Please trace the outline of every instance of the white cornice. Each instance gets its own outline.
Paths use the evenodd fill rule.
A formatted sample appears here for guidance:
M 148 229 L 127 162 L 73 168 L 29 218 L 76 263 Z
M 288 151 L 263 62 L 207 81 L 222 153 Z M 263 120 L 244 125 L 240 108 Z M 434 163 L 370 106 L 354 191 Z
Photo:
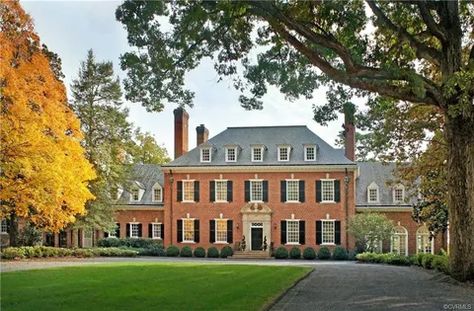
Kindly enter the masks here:
M 206 172 L 223 172 L 221 173 L 230 172 L 335 172 L 339 171 L 343 173 L 346 168 L 350 171 L 356 171 L 358 167 L 354 164 L 352 165 L 320 165 L 316 166 L 308 165 L 292 165 L 270 166 L 255 165 L 243 166 L 198 166 L 176 167 L 162 167 L 164 173 L 170 173 L 170 170 L 174 172 L 185 172 L 189 173 Z
M 400 206 L 392 206 L 376 207 L 378 206 L 371 207 L 363 206 L 365 207 L 356 206 L 356 212 L 412 212 L 413 207 L 409 206 L 402 207 Z

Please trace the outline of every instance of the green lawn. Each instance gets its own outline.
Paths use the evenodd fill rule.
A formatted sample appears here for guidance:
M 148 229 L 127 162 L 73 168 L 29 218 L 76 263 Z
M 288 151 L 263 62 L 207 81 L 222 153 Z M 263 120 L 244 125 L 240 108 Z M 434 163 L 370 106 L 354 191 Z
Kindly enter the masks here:
M 1 311 L 13 310 L 17 311 L 28 310 L 83 310 L 87 311 L 100 310 L 258 310 L 308 272 L 311 268 L 299 267 L 284 267 L 237 265 L 177 264 L 111 264 L 107 265 L 99 265 L 1 273 Z

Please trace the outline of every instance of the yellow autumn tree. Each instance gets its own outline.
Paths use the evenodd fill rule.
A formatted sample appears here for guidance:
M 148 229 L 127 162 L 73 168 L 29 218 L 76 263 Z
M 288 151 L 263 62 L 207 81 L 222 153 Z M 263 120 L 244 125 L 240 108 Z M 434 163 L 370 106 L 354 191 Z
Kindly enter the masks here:
M 80 144 L 82 137 L 79 121 L 68 105 L 64 84 L 56 78 L 46 54 L 40 45 L 39 38 L 35 33 L 31 18 L 25 13 L 18 2 L 6 1 L 1 0 L 0 5 L 0 100 L 1 104 L 0 119 L 1 126 L 0 137 L 1 150 L 0 195 L 1 206 L 0 217 L 10 219 L 14 225 L 17 219 L 26 219 L 41 228 L 56 232 L 75 221 L 75 216 L 84 214 L 86 201 L 94 198 L 88 188 L 88 181 L 95 179 L 95 173 L 90 163 L 85 159 L 84 150 Z

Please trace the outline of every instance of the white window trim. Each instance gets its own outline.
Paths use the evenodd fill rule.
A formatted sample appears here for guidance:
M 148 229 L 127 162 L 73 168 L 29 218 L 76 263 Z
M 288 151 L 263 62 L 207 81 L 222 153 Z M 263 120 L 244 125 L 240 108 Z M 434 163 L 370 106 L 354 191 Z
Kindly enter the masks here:
M 221 244 L 221 245 L 225 244 L 229 244 L 227 240 L 227 230 L 228 232 L 227 223 L 228 219 L 218 218 L 213 219 L 215 220 L 215 242 L 212 244 Z M 225 221 L 226 223 L 226 241 L 218 241 L 217 236 L 217 222 L 220 221 Z
M 250 202 L 255 203 L 261 203 L 265 202 L 263 200 L 263 179 L 251 179 L 250 182 Z M 252 195 L 252 182 L 261 182 L 262 184 L 262 200 L 253 200 Z
M 122 189 L 124 188 L 118 187 L 117 189 L 116 196 L 116 200 L 119 200 L 120 199 L 122 195 L 124 190 Z
M 397 185 L 392 189 L 392 193 L 393 203 L 403 203 L 405 199 L 405 187 L 402 185 Z M 396 190 L 402 190 L 402 200 L 397 200 L 395 194 Z
M 251 149 L 251 162 L 263 162 L 264 151 L 264 147 L 262 146 L 252 146 Z M 254 157 L 254 150 L 256 149 L 260 149 L 261 155 L 261 159 L 259 160 L 255 160 Z
M 307 145 L 305 146 L 304 147 L 304 161 L 308 161 L 312 162 L 316 161 L 316 145 Z M 308 159 L 307 156 L 307 149 L 309 148 L 314 148 L 314 159 Z
M 336 245 L 335 242 L 335 219 L 320 219 L 321 223 L 321 245 Z M 333 223 L 334 233 L 334 238 L 333 236 L 334 243 L 329 243 L 323 242 L 323 238 L 324 224 L 326 222 L 331 222 Z
M 367 202 L 370 203 L 379 203 L 380 201 L 380 194 L 378 185 L 373 182 L 367 188 Z M 370 194 L 370 190 L 376 190 L 376 199 L 375 201 L 371 200 Z
M 195 218 L 181 218 L 182 222 L 183 220 L 182 237 L 182 241 L 181 243 L 195 244 L 196 242 L 193 240 L 185 240 L 185 234 L 184 225 L 184 221 L 192 221 L 193 223 L 193 236 L 195 239 L 194 233 L 195 227 L 194 229 L 194 224 Z
M 289 239 L 288 236 L 289 233 L 288 228 L 288 223 L 289 221 L 293 221 L 298 222 L 298 241 L 299 239 L 299 235 L 300 223 L 300 219 L 285 219 L 286 223 L 286 239 L 287 243 L 284 244 L 287 245 L 301 245 L 301 243 L 299 242 L 288 242 Z
M 129 237 L 132 238 L 140 238 L 139 236 L 137 237 L 133 237 L 132 235 L 133 231 L 132 229 L 132 225 L 138 225 L 142 223 L 138 222 L 130 222 L 128 223 L 129 227 Z
M 277 161 L 282 162 L 289 162 L 290 160 L 291 146 L 283 145 L 279 145 L 281 146 L 277 146 Z M 287 149 L 287 158 L 286 160 L 282 160 L 280 156 L 280 150 L 283 149 Z
M 200 150 L 200 162 L 205 163 L 210 163 L 212 160 L 212 148 L 210 147 L 201 147 Z M 209 152 L 209 160 L 204 160 L 203 157 L 203 152 L 204 150 L 208 150 Z
M 393 252 L 393 236 L 398 236 L 405 235 L 405 254 L 399 254 L 401 255 L 408 256 L 408 231 L 405 227 L 401 226 L 397 226 L 397 228 L 403 228 L 404 230 L 404 234 L 396 233 L 392 234 L 390 246 L 390 252 Z
M 285 203 L 300 203 L 299 196 L 299 179 L 286 179 L 286 199 Z M 296 181 L 298 186 L 298 189 L 297 193 L 298 199 L 296 200 L 288 200 L 288 182 L 291 181 Z
M 335 198 L 335 190 L 334 183 L 335 179 L 320 179 L 321 183 L 321 202 L 319 203 L 336 203 Z M 333 183 L 333 200 L 324 200 L 323 197 L 323 187 L 322 185 L 324 181 L 332 181 Z
M 416 242 L 416 254 L 421 253 L 419 250 L 420 247 L 418 239 L 419 235 L 422 235 L 418 232 L 423 228 L 423 226 L 418 228 L 415 234 Z M 434 242 L 435 238 L 434 237 L 430 239 L 431 247 L 431 254 L 434 254 Z M 428 231 L 428 240 L 429 238 L 429 229 Z M 423 235 L 427 235 L 425 234 L 423 233 Z
M 154 185 L 152 189 L 152 201 L 155 202 L 163 202 L 163 187 L 158 183 Z M 161 189 L 160 194 L 160 198 L 157 199 L 155 196 L 155 189 L 157 189 L 157 188 Z
M 194 188 L 194 184 L 195 180 L 190 180 L 186 179 L 188 180 L 181 180 L 182 182 L 182 199 L 181 203 L 195 203 L 194 197 L 194 193 L 195 189 Z M 193 185 L 193 200 L 186 200 L 184 199 L 185 195 L 184 196 L 185 190 L 185 183 L 187 182 L 192 183 Z
M 2 219 L 0 225 L 1 228 L 0 229 L 1 233 L 0 231 L 0 234 L 8 234 L 8 224 L 6 219 Z M 3 224 L 5 223 L 5 229 L 6 229 L 5 231 L 3 230 L 4 228 Z
M 214 186 L 215 202 L 216 203 L 228 203 L 227 196 L 227 192 L 228 192 L 227 188 L 228 184 L 227 185 L 228 181 L 227 179 L 215 179 L 214 182 L 215 182 Z M 217 200 L 217 182 L 225 182 L 226 184 L 226 200 Z
M 225 156 L 226 162 L 237 162 L 237 158 L 238 154 L 237 153 L 238 151 L 237 147 L 226 147 L 225 150 Z M 234 160 L 229 160 L 228 155 L 228 154 L 229 149 L 233 149 L 234 151 L 234 156 L 235 156 Z
M 152 239 L 161 240 L 162 240 L 161 236 L 157 237 L 154 236 L 154 230 L 153 226 L 156 225 L 161 226 L 162 223 L 156 222 L 151 223 L 152 225 Z M 162 235 L 161 229 L 160 227 L 160 232 Z
M 129 194 L 130 194 L 130 198 L 129 198 L 131 203 L 136 203 L 140 202 L 144 192 L 144 190 L 136 186 L 135 186 L 131 188 Z M 133 196 L 133 192 L 134 190 L 138 190 L 138 200 L 134 200 Z

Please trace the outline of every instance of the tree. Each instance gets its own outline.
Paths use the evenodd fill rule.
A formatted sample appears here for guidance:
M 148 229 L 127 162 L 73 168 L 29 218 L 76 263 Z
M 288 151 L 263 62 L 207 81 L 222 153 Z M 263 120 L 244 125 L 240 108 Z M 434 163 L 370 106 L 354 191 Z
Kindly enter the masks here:
M 366 96 L 372 100 L 375 108 L 385 104 L 387 100 L 416 109 L 437 109 L 444 119 L 444 133 L 447 146 L 447 169 L 448 199 L 451 245 L 450 263 L 454 277 L 460 280 L 474 280 L 474 104 L 474 50 L 472 36 L 474 21 L 474 6 L 473 2 L 441 1 L 413 1 L 389 2 L 369 1 L 229 1 L 162 2 L 126 1 L 116 10 L 116 17 L 127 29 L 129 43 L 137 49 L 124 54 L 121 59 L 122 68 L 129 74 L 125 84 L 128 99 L 142 103 L 148 110 L 161 111 L 165 101 L 187 105 L 191 104 L 193 93 L 184 87 L 185 73 L 195 68 L 205 58 L 213 58 L 218 75 L 232 78 L 236 88 L 245 94 L 239 97 L 244 108 L 260 110 L 268 85 L 276 86 L 291 100 L 301 96 L 311 98 L 315 89 L 322 85 L 329 86 L 327 105 L 315 106 L 316 120 L 322 123 L 335 119 L 345 102 L 354 95 Z M 165 18 L 169 25 L 163 24 Z
M 378 248 L 378 245 L 384 241 L 390 240 L 393 233 L 394 226 L 391 220 L 388 219 L 385 215 L 377 213 L 364 213 L 355 215 L 349 220 L 348 227 L 348 232 L 354 236 L 357 242 L 357 245 L 363 250 L 371 252 L 375 252 Z
M 122 107 L 122 94 L 119 78 L 114 76 L 112 62 L 100 62 L 96 61 L 93 51 L 89 50 L 85 61 L 81 63 L 77 79 L 71 84 L 73 110 L 81 121 L 81 127 L 84 134 L 83 145 L 86 151 L 86 156 L 93 165 L 97 173 L 97 179 L 89 186 L 96 199 L 87 203 L 87 214 L 75 225 L 93 227 L 97 229 L 108 230 L 115 226 L 112 206 L 115 199 L 112 195 L 117 186 L 124 183 L 127 178 L 129 160 L 127 156 L 133 147 L 132 134 L 132 125 L 127 121 L 128 111 Z
M 67 104 L 65 88 L 62 82 L 58 81 L 42 48 L 30 17 L 26 14 L 17 1 L 0 2 L 0 17 L 1 22 L 0 45 L 0 84 L 1 120 L 0 143 L 1 157 L 0 190 L 0 217 L 10 219 L 10 245 L 17 245 L 18 218 L 26 219 L 39 228 L 56 232 L 75 221 L 77 215 L 84 214 L 86 201 L 94 198 L 86 185 L 96 177 L 91 164 L 86 160 L 83 149 L 80 144 L 82 137 L 79 121 Z
M 153 135 L 147 132 L 142 133 L 138 127 L 135 132 L 135 141 L 136 145 L 132 153 L 134 163 L 152 164 L 159 164 L 157 165 L 168 163 L 170 160 L 169 156 L 165 147 L 159 145 L 156 141 Z

